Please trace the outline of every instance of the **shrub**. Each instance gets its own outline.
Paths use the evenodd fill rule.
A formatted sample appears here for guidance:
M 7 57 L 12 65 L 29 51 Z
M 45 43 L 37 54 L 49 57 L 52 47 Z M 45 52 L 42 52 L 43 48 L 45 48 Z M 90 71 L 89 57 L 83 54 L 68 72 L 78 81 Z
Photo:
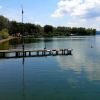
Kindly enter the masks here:
M 9 34 L 7 29 L 3 29 L 0 31 L 0 35 L 2 39 L 5 39 L 9 37 Z

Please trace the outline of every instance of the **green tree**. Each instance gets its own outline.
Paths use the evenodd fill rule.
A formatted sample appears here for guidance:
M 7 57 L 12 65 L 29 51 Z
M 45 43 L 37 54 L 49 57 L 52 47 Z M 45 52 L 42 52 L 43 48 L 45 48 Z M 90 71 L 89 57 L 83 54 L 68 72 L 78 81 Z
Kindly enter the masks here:
M 45 37 L 50 36 L 68 36 L 73 34 L 76 35 L 95 35 L 96 33 L 96 29 L 88 28 L 88 29 L 81 27 L 80 28 L 74 27 L 70 28 L 72 27 L 66 27 L 62 26 L 54 27 L 50 25 L 46 25 L 43 27 L 39 26 L 41 25 L 37 25 L 30 23 L 22 23 L 24 24 L 20 23 L 22 22 L 10 21 L 6 18 L 2 16 L 0 16 L 0 31 L 4 29 L 5 28 L 9 30 L 9 34 L 11 35 L 13 34 L 20 33 L 26 36 L 27 35 L 31 35 L 35 37 L 41 37 L 45 36 L 43 37 L 47 36 Z
M 9 26 L 9 21 L 6 17 L 2 16 L 0 16 L 0 31 L 5 28 L 7 28 L 8 30 Z
M 53 31 L 53 26 L 49 25 L 45 25 L 44 28 L 44 33 L 47 33 L 44 35 L 51 36 Z
M 2 39 L 5 39 L 9 37 L 8 29 L 2 29 L 0 32 L 0 37 L 1 35 Z
M 15 34 L 19 32 L 21 27 L 21 26 L 18 25 L 20 24 L 15 21 L 11 21 L 10 24 L 9 33 L 11 34 Z

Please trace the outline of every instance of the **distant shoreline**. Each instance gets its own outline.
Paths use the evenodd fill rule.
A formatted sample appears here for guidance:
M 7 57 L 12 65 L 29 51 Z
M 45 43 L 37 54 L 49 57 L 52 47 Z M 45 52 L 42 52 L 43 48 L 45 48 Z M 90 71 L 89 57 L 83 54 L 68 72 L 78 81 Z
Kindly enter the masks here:
M 0 44 L 13 39 L 17 37 L 10 36 L 6 39 L 4 39 L 0 40 Z

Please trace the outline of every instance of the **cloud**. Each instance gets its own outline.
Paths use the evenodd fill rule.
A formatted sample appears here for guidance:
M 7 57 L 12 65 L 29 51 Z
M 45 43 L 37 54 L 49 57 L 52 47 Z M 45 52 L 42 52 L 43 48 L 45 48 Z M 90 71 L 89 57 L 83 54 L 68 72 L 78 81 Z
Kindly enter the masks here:
M 60 0 L 57 4 L 57 8 L 51 16 L 51 17 L 56 18 L 65 18 L 65 15 L 67 19 L 66 26 L 77 27 L 84 27 L 89 28 L 93 27 L 91 28 L 97 28 L 95 29 L 100 30 L 100 26 L 99 28 L 100 24 L 100 0 Z
M 98 22 L 100 22 L 100 17 L 97 17 L 96 20 Z
M 56 18 L 60 18 L 67 14 L 68 15 L 81 18 L 94 18 L 100 16 L 100 11 L 97 9 L 100 9 L 100 0 L 60 0 L 57 5 L 57 7 L 58 7 L 55 11 L 51 16 Z

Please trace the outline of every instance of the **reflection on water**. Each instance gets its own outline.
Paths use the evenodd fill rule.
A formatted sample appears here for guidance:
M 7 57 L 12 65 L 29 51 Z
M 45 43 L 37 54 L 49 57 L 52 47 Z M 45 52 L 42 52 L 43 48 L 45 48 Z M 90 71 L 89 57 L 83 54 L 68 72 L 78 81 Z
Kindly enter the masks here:
M 47 48 L 72 48 L 74 53 L 70 56 L 54 56 L 38 58 L 8 59 L 0 59 L 0 100 L 92 100 L 97 99 L 95 100 L 100 100 L 100 60 L 99 62 L 100 56 L 100 37 L 98 36 L 96 37 L 77 37 L 59 38 L 55 38 L 49 39 L 51 38 L 45 39 L 41 38 L 38 42 L 28 42 L 25 44 L 25 48 L 28 49 L 39 49 L 44 48 L 45 44 Z M 16 48 L 17 49 L 21 48 L 21 46 L 20 41 L 17 45 L 10 43 L 9 45 L 10 49 Z M 93 45 L 93 48 L 91 48 L 91 45 Z
M 0 50 L 7 50 L 11 47 L 10 46 L 9 42 L 3 42 L 5 43 L 1 43 L 0 46 Z
M 79 42 L 77 46 L 75 45 L 73 45 L 74 50 L 73 52 L 73 56 L 68 57 L 62 56 L 59 57 L 58 55 L 57 59 L 60 65 L 61 69 L 65 70 L 69 70 L 70 69 L 77 73 L 80 73 L 84 70 L 87 74 L 87 78 L 88 76 L 89 80 L 100 80 L 100 68 L 99 63 L 100 55 L 99 53 L 100 51 L 97 53 L 98 50 L 100 50 L 100 48 L 96 47 L 96 44 L 97 46 L 100 42 L 99 38 L 100 39 L 99 37 L 97 40 L 97 36 L 96 38 L 93 38 L 91 42 L 91 40 L 87 40 L 87 39 L 84 41 L 83 42 L 79 40 L 76 40 Z M 89 45 L 92 43 L 94 47 L 92 49 Z M 84 42 L 84 46 L 83 44 Z

